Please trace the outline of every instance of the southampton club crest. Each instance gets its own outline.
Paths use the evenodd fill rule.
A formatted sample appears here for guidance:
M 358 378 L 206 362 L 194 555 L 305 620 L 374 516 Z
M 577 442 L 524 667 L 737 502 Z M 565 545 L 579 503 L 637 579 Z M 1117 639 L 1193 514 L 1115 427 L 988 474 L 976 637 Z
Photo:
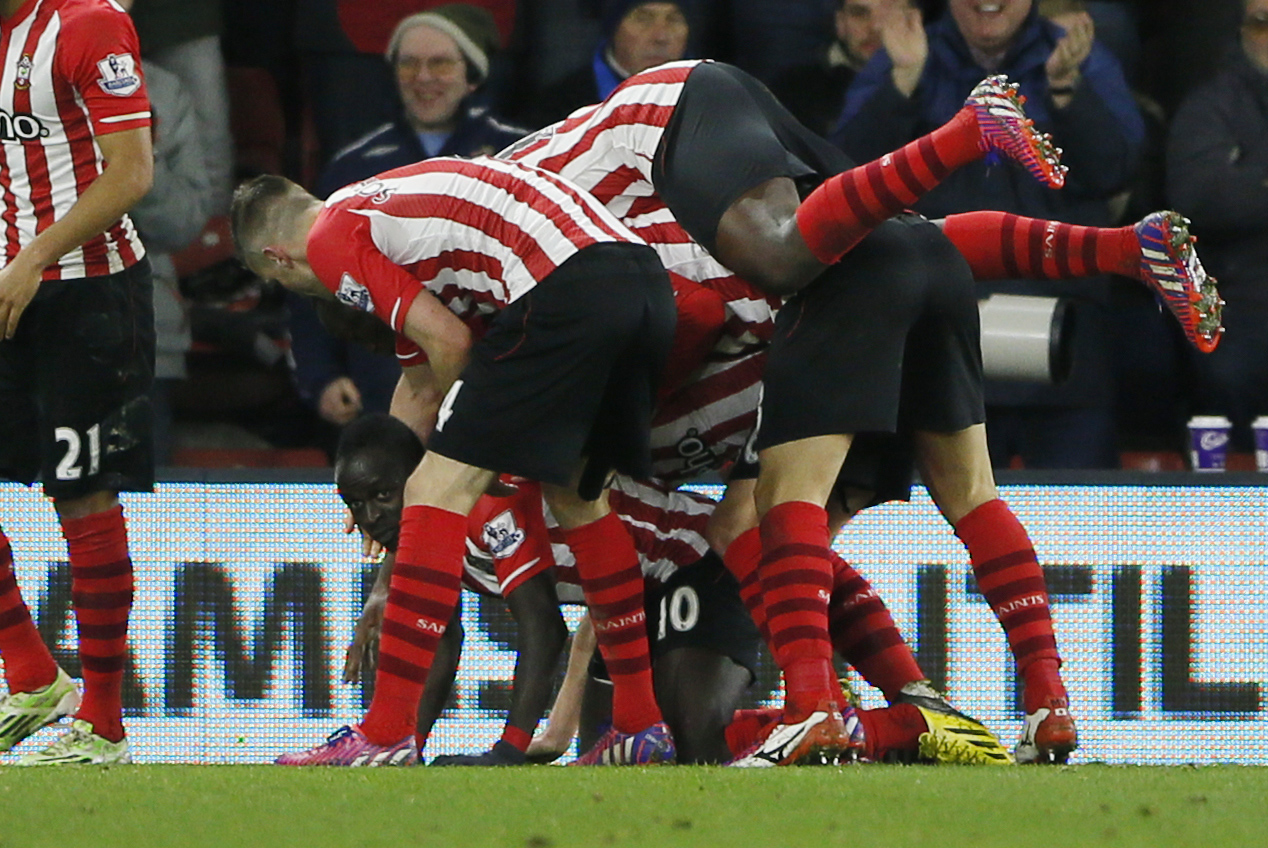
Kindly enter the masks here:
M 358 282 L 346 272 L 342 276 L 335 297 L 341 302 L 359 310 L 369 313 L 374 313 L 374 306 L 367 288 Z
M 518 549 L 526 537 L 525 531 L 517 526 L 512 510 L 507 510 L 492 518 L 484 524 L 482 535 L 490 553 L 495 559 L 502 559 L 512 556 Z
M 27 90 L 30 86 L 30 78 L 33 67 L 33 60 L 30 54 L 23 53 L 16 66 L 16 75 L 14 87 L 19 90 Z
M 108 93 L 118 96 L 129 96 L 138 90 L 141 85 L 141 78 L 137 72 L 136 63 L 132 55 L 128 54 L 110 54 L 96 63 L 101 75 L 98 81 L 99 86 Z

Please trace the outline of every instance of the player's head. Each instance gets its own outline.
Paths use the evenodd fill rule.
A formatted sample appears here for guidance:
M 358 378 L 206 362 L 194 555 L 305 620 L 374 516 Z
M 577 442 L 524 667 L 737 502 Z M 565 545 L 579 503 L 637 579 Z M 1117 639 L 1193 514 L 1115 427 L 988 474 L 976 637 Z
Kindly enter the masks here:
M 358 527 L 372 539 L 389 549 L 395 549 L 398 539 L 405 482 L 421 460 L 425 450 L 420 439 L 406 424 L 388 414 L 371 413 L 354 420 L 341 432 L 335 463 L 335 480 L 341 497 L 351 512 Z
M 316 278 L 306 260 L 307 234 L 321 205 L 320 201 L 294 182 L 278 175 L 260 175 L 241 184 L 235 191 L 230 212 L 231 230 L 238 256 L 249 269 L 264 279 L 277 281 L 287 288 L 304 294 L 330 296 Z
M 682 0 L 610 0 L 605 11 L 604 30 L 609 39 L 613 58 L 624 71 L 633 74 L 663 63 L 680 60 L 686 56 L 689 27 Z
M 395 72 L 398 89 L 407 118 L 417 131 L 451 131 L 458 119 L 463 100 L 477 89 L 488 76 L 491 55 L 498 48 L 499 34 L 492 14 L 485 9 L 465 3 L 448 3 L 406 17 L 399 22 L 389 40 L 386 57 Z

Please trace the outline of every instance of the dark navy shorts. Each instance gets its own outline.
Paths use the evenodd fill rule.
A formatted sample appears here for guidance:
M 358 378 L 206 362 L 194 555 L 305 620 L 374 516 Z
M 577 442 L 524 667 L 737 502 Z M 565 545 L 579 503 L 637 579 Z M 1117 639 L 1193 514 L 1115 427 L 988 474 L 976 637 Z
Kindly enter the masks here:
M 582 456 L 588 459 L 579 490 L 587 499 L 597 499 L 611 470 L 638 478 L 650 476 L 650 423 L 659 380 L 675 333 L 676 311 L 672 286 L 654 250 L 641 244 L 600 242 L 575 253 L 532 290 L 496 314 L 486 335 L 472 347 L 470 362 L 441 405 L 439 421 L 429 441 L 428 450 L 469 465 L 558 485 L 568 484 Z
M 105 277 L 43 282 L 21 318 L 15 339 L 0 342 L 0 470 L 0 478 L 28 484 L 40 479 L 46 494 L 56 499 L 74 499 L 99 491 L 151 491 L 153 486 L 152 408 L 148 394 L 153 380 L 155 347 L 151 273 L 148 260 L 144 259 L 125 270 Z
M 688 75 L 653 162 L 652 185 L 686 231 L 711 253 L 715 253 L 718 224 L 723 214 L 738 197 L 771 178 L 787 177 L 801 184 L 804 193 L 824 178 L 853 166 L 847 155 L 801 125 L 761 83 L 731 65 L 705 61 Z

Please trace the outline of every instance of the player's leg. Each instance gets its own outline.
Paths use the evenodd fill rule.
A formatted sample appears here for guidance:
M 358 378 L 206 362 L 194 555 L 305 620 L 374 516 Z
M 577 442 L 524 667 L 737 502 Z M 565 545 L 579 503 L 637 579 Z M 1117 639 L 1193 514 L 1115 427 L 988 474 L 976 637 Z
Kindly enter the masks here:
M 746 767 L 834 761 L 862 747 L 854 732 L 858 722 L 842 699 L 833 664 L 833 651 L 828 628 L 828 611 L 832 580 L 828 518 L 824 507 L 850 443 L 849 435 L 828 435 L 787 442 L 761 450 L 761 470 L 756 490 L 762 552 L 759 574 L 771 649 L 785 681 L 785 700 L 781 723 L 759 746 L 734 763 Z
M 591 502 L 582 498 L 570 487 L 543 486 L 544 494 L 574 556 L 598 644 L 612 687 L 612 729 L 576 762 L 583 765 L 626 764 L 646 755 L 648 763 L 673 760 L 673 744 L 654 695 L 643 595 L 644 583 L 635 544 L 617 515 L 609 509 L 606 497 Z
M 1061 661 L 1055 638 L 1044 575 L 1026 531 L 1006 503 L 998 498 L 990 468 L 984 425 L 977 425 L 954 434 L 918 433 L 917 440 L 923 477 L 940 509 L 967 548 L 978 585 L 1004 630 L 1024 684 L 1023 700 L 1027 718 L 1016 754 L 1019 762 L 1065 761 L 1078 742 L 1066 691 L 1059 672 Z
M 7 751 L 43 726 L 73 713 L 79 702 L 78 692 L 72 680 L 58 666 L 40 635 L 21 594 L 16 578 L 9 539 L 0 528 L 0 658 L 3 662 L 6 693 L 0 700 L 0 751 Z M 35 437 L 38 427 L 29 378 L 35 371 L 26 361 L 31 347 L 20 334 L 16 339 L 0 345 L 0 403 L 7 412 L 0 419 L 0 477 L 30 484 L 38 477 L 40 461 L 39 445 Z M 38 300 L 28 311 L 24 320 L 33 320 L 39 309 Z
M 1050 182 L 1059 183 L 1061 172 L 1050 147 L 1030 128 L 1013 93 L 991 81 L 978 87 L 955 119 L 942 128 L 871 164 L 851 169 L 847 158 L 797 123 L 759 83 L 731 66 L 712 63 L 698 66 L 687 79 L 662 143 L 653 177 L 657 190 L 686 230 L 728 268 L 770 293 L 786 295 L 804 286 L 848 251 L 880 222 L 904 210 L 956 168 L 998 149 L 1036 169 Z M 802 202 L 799 180 L 816 179 L 835 173 Z
M 556 665 L 569 632 L 560 613 L 552 575 L 545 571 L 523 582 L 507 595 L 506 601 L 517 628 L 516 648 L 517 652 L 510 709 L 502 736 L 489 751 L 476 755 L 456 755 L 433 758 L 431 765 L 442 766 L 465 765 L 520 765 L 526 762 L 525 754 L 537 723 L 550 702 Z
M 74 712 L 80 700 L 74 682 L 56 663 L 41 637 L 21 596 L 14 572 L 11 547 L 7 536 L 0 529 L 0 656 L 3 660 L 7 694 L 0 698 L 0 751 L 7 751 L 42 727 Z
M 461 622 L 462 605 L 460 596 L 444 632 L 440 638 L 424 686 L 417 711 L 414 739 L 420 758 L 432 729 L 449 702 L 460 661 L 465 632 Z
M 744 693 L 752 682 L 752 673 L 729 657 L 710 649 L 697 647 L 681 647 L 658 657 L 653 665 L 657 696 L 667 723 L 673 731 L 679 762 L 687 764 L 716 764 L 728 761 L 732 756 L 725 739 L 725 732 Z
M 1133 225 L 1116 228 L 1096 228 L 1021 217 L 1004 212 L 982 211 L 949 216 L 941 223 L 944 233 L 967 259 L 976 279 L 1056 279 L 1112 274 L 1138 279 L 1154 292 L 1179 321 L 1191 343 L 1206 353 L 1214 349 L 1220 341 L 1222 304 L 1213 278 L 1207 275 L 1194 249 L 1195 238 L 1188 233 L 1188 220 L 1172 211 L 1155 212 Z
M 63 351 L 46 344 L 36 366 L 41 413 L 40 430 L 44 491 L 54 501 L 70 561 L 72 599 L 85 692 L 70 731 L 42 751 L 22 758 L 23 765 L 129 762 L 130 752 L 122 720 L 122 686 L 127 655 L 127 633 L 134 583 L 127 527 L 118 491 L 149 491 L 153 488 L 152 418 L 148 395 L 153 376 L 154 336 L 149 262 L 143 261 L 117 274 L 49 288 L 47 308 L 29 329 L 48 335 Z
M 412 745 L 418 704 L 440 640 L 458 602 L 461 585 L 461 566 L 465 551 L 468 512 L 495 477 L 495 472 L 453 460 L 431 449 L 407 481 L 398 546 L 382 628 L 374 694 L 370 708 L 360 725 L 360 731 L 371 744 L 386 749 Z
M 724 733 L 743 694 L 756 676 L 760 636 L 742 602 L 737 581 L 716 554 L 710 551 L 695 562 L 677 570 L 662 583 L 651 583 L 648 595 L 648 629 L 652 643 L 654 678 L 657 698 L 675 738 L 681 763 L 720 763 L 730 759 Z
M 469 512 L 497 474 L 450 458 L 432 447 L 407 481 L 397 550 L 382 624 L 374 693 L 370 708 L 359 725 L 340 728 L 324 743 L 304 751 L 284 755 L 275 761 L 280 765 L 330 765 L 357 766 L 406 765 L 418 761 L 415 734 L 419 706 L 432 664 L 459 599 Z

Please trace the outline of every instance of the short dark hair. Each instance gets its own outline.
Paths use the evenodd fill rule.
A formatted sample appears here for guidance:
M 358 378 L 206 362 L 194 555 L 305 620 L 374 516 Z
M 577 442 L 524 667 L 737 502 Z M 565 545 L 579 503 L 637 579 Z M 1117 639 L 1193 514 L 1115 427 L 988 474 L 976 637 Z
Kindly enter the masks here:
M 344 428 L 339 438 L 336 455 L 336 464 L 357 455 L 375 451 L 381 452 L 392 460 L 412 468 L 420 462 L 425 452 L 422 441 L 412 429 L 399 419 L 385 413 L 367 413 L 354 420 Z
M 230 210 L 230 221 L 235 250 L 242 261 L 247 262 L 250 254 L 256 250 L 255 243 L 262 233 L 266 241 L 276 235 L 281 215 L 300 202 L 307 202 L 306 193 L 288 178 L 271 174 L 261 174 L 239 185 L 234 193 Z

